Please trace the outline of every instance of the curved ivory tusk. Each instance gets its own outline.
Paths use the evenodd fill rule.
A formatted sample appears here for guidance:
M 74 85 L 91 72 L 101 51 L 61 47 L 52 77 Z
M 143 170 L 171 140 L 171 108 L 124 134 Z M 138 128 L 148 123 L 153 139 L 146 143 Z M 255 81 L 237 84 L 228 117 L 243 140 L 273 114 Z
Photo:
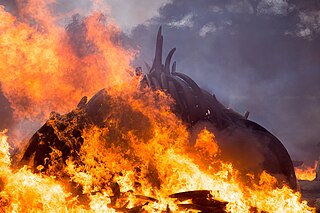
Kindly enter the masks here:
M 161 87 L 158 81 L 155 77 L 152 76 L 151 78 L 151 82 L 152 82 L 156 90 L 161 89 Z
M 162 66 L 162 56 L 163 40 L 162 32 L 162 28 L 160 25 L 158 32 L 156 44 L 155 57 L 153 63 L 153 64 L 150 70 L 154 69 L 157 70 L 161 69 L 162 68 L 161 64 Z
M 159 77 L 161 77 L 161 81 L 162 89 L 168 90 L 168 83 L 166 75 L 164 72 L 161 72 L 161 76 Z
M 148 86 L 151 88 L 152 88 L 152 84 L 150 78 L 149 79 L 149 74 L 147 74 L 145 75 L 147 82 Z
M 192 110 L 196 109 L 196 105 L 199 105 L 199 101 L 197 96 L 193 94 L 192 90 L 191 89 L 186 82 L 175 76 L 171 76 L 171 79 L 176 82 L 176 84 L 180 86 L 181 90 L 181 92 L 179 92 L 183 95 L 183 99 L 187 100 L 186 101 L 187 109 L 190 111 L 194 111 Z
M 82 97 L 82 98 L 79 102 L 77 106 L 77 108 L 84 108 L 87 102 L 87 96 L 86 96 Z
M 171 73 L 175 73 L 176 71 L 176 61 L 174 61 L 174 63 L 172 65 Z
M 173 55 L 176 50 L 176 48 L 173 48 L 169 53 L 167 57 L 165 62 L 165 66 L 164 70 L 168 75 L 170 72 L 170 68 L 171 60 Z
M 181 78 L 182 79 L 192 88 L 196 95 L 201 95 L 202 92 L 201 91 L 200 87 L 188 76 L 182 73 L 176 72 L 172 73 L 172 74 Z
M 168 81 L 168 86 L 169 92 L 174 99 L 176 103 L 176 107 L 181 110 L 182 106 L 182 104 L 176 89 L 174 83 L 172 81 Z

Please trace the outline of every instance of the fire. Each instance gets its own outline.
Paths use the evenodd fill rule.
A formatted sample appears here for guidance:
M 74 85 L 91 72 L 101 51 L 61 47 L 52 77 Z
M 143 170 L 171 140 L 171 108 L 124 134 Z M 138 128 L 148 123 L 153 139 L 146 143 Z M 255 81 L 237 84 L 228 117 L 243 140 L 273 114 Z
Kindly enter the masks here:
M 216 142 L 215 140 L 214 142 L 215 137 L 213 133 L 212 133 L 206 129 L 203 129 L 198 136 L 197 140 L 196 141 L 195 148 L 197 148 L 208 152 L 209 156 L 216 157 L 219 152 L 219 148 Z
M 182 149 L 176 146 L 173 141 L 168 145 L 161 143 L 161 137 L 168 133 L 155 135 L 146 144 L 128 132 L 127 136 L 133 153 L 124 152 L 123 147 L 114 145 L 110 147 L 105 147 L 106 140 L 100 136 L 108 134 L 108 130 L 94 127 L 87 130 L 84 143 L 80 151 L 80 159 L 69 159 L 64 172 L 70 176 L 72 181 L 82 188 L 81 194 L 75 195 L 69 183 L 59 178 L 59 171 L 55 170 L 55 175 L 49 176 L 33 173 L 25 167 L 16 171 L 10 167 L 9 148 L 5 134 L 1 132 L 1 171 L 0 176 L 2 181 L 1 202 L 2 209 L 6 212 L 24 212 L 28 211 L 49 212 L 76 212 L 80 211 L 107 212 L 116 212 L 128 203 L 127 207 L 131 208 L 142 203 L 136 196 L 141 195 L 155 198 L 154 202 L 144 207 L 147 212 L 158 212 L 165 211 L 168 204 L 171 210 L 185 212 L 179 209 L 175 201 L 169 199 L 169 195 L 173 193 L 196 190 L 210 190 L 214 199 L 228 202 L 226 208 L 227 212 L 251 212 L 253 207 L 261 211 L 272 212 L 311 212 L 315 211 L 304 202 L 300 202 L 301 195 L 285 186 L 279 189 L 275 187 L 276 179 L 266 173 L 262 173 L 257 184 L 253 184 L 250 188 L 240 180 L 237 172 L 230 164 L 221 162 L 217 159 L 215 163 L 215 168 L 208 166 L 204 168 L 196 163 L 196 153 L 190 153 L 186 148 Z M 114 183 L 119 188 L 120 198 L 113 202 L 111 198 L 115 196 Z M 157 173 L 157 176 L 151 176 L 150 169 Z M 85 202 L 90 207 L 88 211 Z M 137 158 L 135 162 L 132 157 Z M 158 180 L 160 185 L 156 186 Z
M 54 1 L 32 0 L 26 4 L 18 1 L 20 15 L 19 19 L 7 12 L 0 5 L 0 65 L 1 87 L 2 91 L 11 104 L 15 114 L 18 119 L 24 118 L 43 121 L 53 111 L 64 113 L 70 111 L 82 97 L 84 94 L 90 96 L 107 85 L 111 87 L 127 81 L 129 74 L 125 71 L 130 69 L 129 65 L 134 52 L 125 50 L 117 43 L 113 41 L 119 35 L 119 29 L 112 24 L 105 16 L 95 13 L 84 19 L 74 20 L 74 25 L 79 24 L 84 28 L 84 35 L 73 34 L 71 24 L 68 31 L 58 24 L 47 6 Z M 87 49 L 80 53 L 76 49 L 76 41 L 82 41 Z
M 311 181 L 315 179 L 316 177 L 316 170 L 318 163 L 318 161 L 315 161 L 314 166 L 307 166 L 303 164 L 302 166 L 295 168 L 295 172 L 297 177 L 297 179 L 302 180 L 307 180 Z
M 245 182 L 231 163 L 219 161 L 220 151 L 213 132 L 203 129 L 199 134 L 194 147 L 189 145 L 189 134 L 187 128 L 171 109 L 173 100 L 161 91 L 152 91 L 148 88 L 140 89 L 138 79 L 126 70 L 132 70 L 129 65 L 134 53 L 123 49 L 116 39 L 120 29 L 106 20 L 106 16 L 96 13 L 84 19 L 76 19 L 73 24 L 80 25 L 85 29 L 79 42 L 84 46 L 80 47 L 75 44 L 68 32 L 72 31 L 72 24 L 66 28 L 60 27 L 48 8 L 49 2 L 34 0 L 24 5 L 18 0 L 20 18 L 15 17 L 0 7 L 0 57 L 1 89 L 10 102 L 18 119 L 44 119 L 52 109 L 62 113 L 72 110 L 83 95 L 91 95 L 103 87 L 110 97 L 111 106 L 108 112 L 108 117 L 103 118 L 104 127 L 88 125 L 81 130 L 82 145 L 63 162 L 61 151 L 53 147 L 47 165 L 37 166 L 38 172 L 33 172 L 26 166 L 19 168 L 12 164 L 9 152 L 8 138 L 5 131 L 0 133 L 0 209 L 4 212 L 129 212 L 182 212 L 186 211 L 172 194 L 189 191 L 205 190 L 209 191 L 206 201 L 220 203 L 226 212 L 316 212 L 305 201 L 301 201 L 301 194 L 292 190 L 288 187 L 277 188 L 275 178 L 265 172 L 258 177 L 248 174 L 248 178 Z M 67 121 L 65 130 L 54 129 L 59 137 L 66 141 L 66 146 L 77 147 L 72 131 L 77 129 L 80 121 L 76 119 Z M 81 109 L 76 109 L 71 112 L 81 114 Z M 58 121 L 53 117 L 50 121 L 53 125 Z M 188 198 L 184 204 L 192 202 Z

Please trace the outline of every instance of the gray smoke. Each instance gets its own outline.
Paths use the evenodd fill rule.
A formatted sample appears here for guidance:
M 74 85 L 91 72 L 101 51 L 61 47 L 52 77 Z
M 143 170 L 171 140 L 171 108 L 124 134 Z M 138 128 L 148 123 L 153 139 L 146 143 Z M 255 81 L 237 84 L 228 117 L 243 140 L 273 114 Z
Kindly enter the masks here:
M 137 47 L 141 47 L 141 52 L 134 64 L 142 66 L 145 61 L 151 63 L 155 44 L 155 38 L 157 29 L 161 24 L 164 28 L 164 42 L 166 54 L 170 48 L 177 47 L 177 51 L 175 57 L 179 71 L 188 74 L 202 87 L 216 94 L 217 98 L 227 106 L 232 108 L 241 113 L 247 110 L 251 112 L 249 118 L 264 126 L 278 137 L 284 144 L 294 160 L 302 160 L 310 164 L 320 155 L 320 39 L 320 5 L 313 1 L 296 1 L 274 0 L 251 1 L 243 0 L 238 1 L 186 0 L 175 0 L 160 9 L 160 16 L 151 20 L 148 25 L 140 25 L 134 29 L 131 38 Z

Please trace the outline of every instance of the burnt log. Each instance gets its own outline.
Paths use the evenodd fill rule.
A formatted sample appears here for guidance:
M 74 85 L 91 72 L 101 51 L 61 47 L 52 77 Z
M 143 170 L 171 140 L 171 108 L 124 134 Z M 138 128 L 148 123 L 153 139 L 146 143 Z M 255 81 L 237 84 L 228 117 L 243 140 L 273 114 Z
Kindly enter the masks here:
M 226 208 L 227 202 L 224 202 L 213 199 L 213 197 L 210 192 L 211 191 L 205 190 L 198 190 L 196 191 L 192 191 L 182 192 L 170 195 L 169 198 L 174 198 L 181 202 L 188 200 L 190 200 L 190 203 L 186 204 L 177 204 L 180 209 L 185 210 L 197 210 L 204 213 L 207 212 L 222 213 L 226 212 Z

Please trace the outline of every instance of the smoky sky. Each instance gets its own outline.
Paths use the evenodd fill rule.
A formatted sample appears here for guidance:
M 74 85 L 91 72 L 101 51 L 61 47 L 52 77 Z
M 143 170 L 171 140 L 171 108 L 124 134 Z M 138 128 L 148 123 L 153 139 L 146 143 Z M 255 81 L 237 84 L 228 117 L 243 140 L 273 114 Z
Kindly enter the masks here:
M 320 3 L 316 0 L 191 0 L 136 1 L 124 0 L 119 1 L 105 0 L 112 16 L 124 30 L 123 38 L 126 46 L 139 50 L 136 60 L 132 64 L 136 66 L 142 66 L 145 73 L 144 61 L 151 64 L 154 56 L 155 38 L 159 26 L 163 26 L 164 42 L 164 53 L 168 53 L 171 48 L 177 48 L 174 58 L 177 62 L 177 70 L 190 76 L 202 87 L 215 94 L 219 101 L 242 114 L 246 111 L 250 112 L 249 118 L 265 127 L 279 138 L 288 150 L 294 160 L 313 161 L 320 155 Z M 58 13 L 67 13 L 71 11 L 85 15 L 92 7 L 91 1 L 82 0 L 76 1 L 57 1 L 54 10 Z M 0 94 L 1 107 L 0 112 L 2 128 L 4 122 L 11 125 L 12 111 L 9 104 L 4 97 Z M 16 7 L 15 1 L 0 0 L 0 5 L 5 5 L 7 10 L 14 14 Z
M 275 0 L 251 1 L 175 0 L 160 9 L 160 16 L 155 18 L 147 25 L 143 24 L 135 28 L 132 33 L 131 38 L 140 49 L 140 54 L 134 64 L 143 66 L 144 62 L 151 63 L 154 51 L 156 31 L 161 24 L 164 29 L 164 48 L 166 53 L 173 47 L 177 48 L 175 57 L 178 71 L 188 74 L 202 87 L 215 94 L 220 101 L 226 106 L 234 109 L 243 115 L 247 109 L 250 113 L 249 118 L 264 126 L 281 140 L 288 150 L 294 160 L 313 161 L 320 155 L 320 36 L 320 6 L 318 1 L 293 1 Z
M 136 26 L 142 23 L 146 23 L 150 19 L 158 16 L 159 8 L 163 6 L 171 0 L 101 0 L 97 1 L 93 0 L 55 0 L 51 5 L 51 9 L 53 13 L 59 15 L 63 15 L 63 20 L 60 20 L 63 24 L 68 25 L 69 20 L 67 19 L 76 13 L 85 16 L 91 12 L 95 10 L 105 13 L 109 14 L 116 22 L 121 28 L 124 32 L 128 33 Z M 4 5 L 6 10 L 16 14 L 17 10 L 17 0 L 0 0 L 0 5 Z M 18 0 L 21 2 L 27 1 L 29 0 Z M 95 6 L 95 2 L 100 2 L 98 3 Z

